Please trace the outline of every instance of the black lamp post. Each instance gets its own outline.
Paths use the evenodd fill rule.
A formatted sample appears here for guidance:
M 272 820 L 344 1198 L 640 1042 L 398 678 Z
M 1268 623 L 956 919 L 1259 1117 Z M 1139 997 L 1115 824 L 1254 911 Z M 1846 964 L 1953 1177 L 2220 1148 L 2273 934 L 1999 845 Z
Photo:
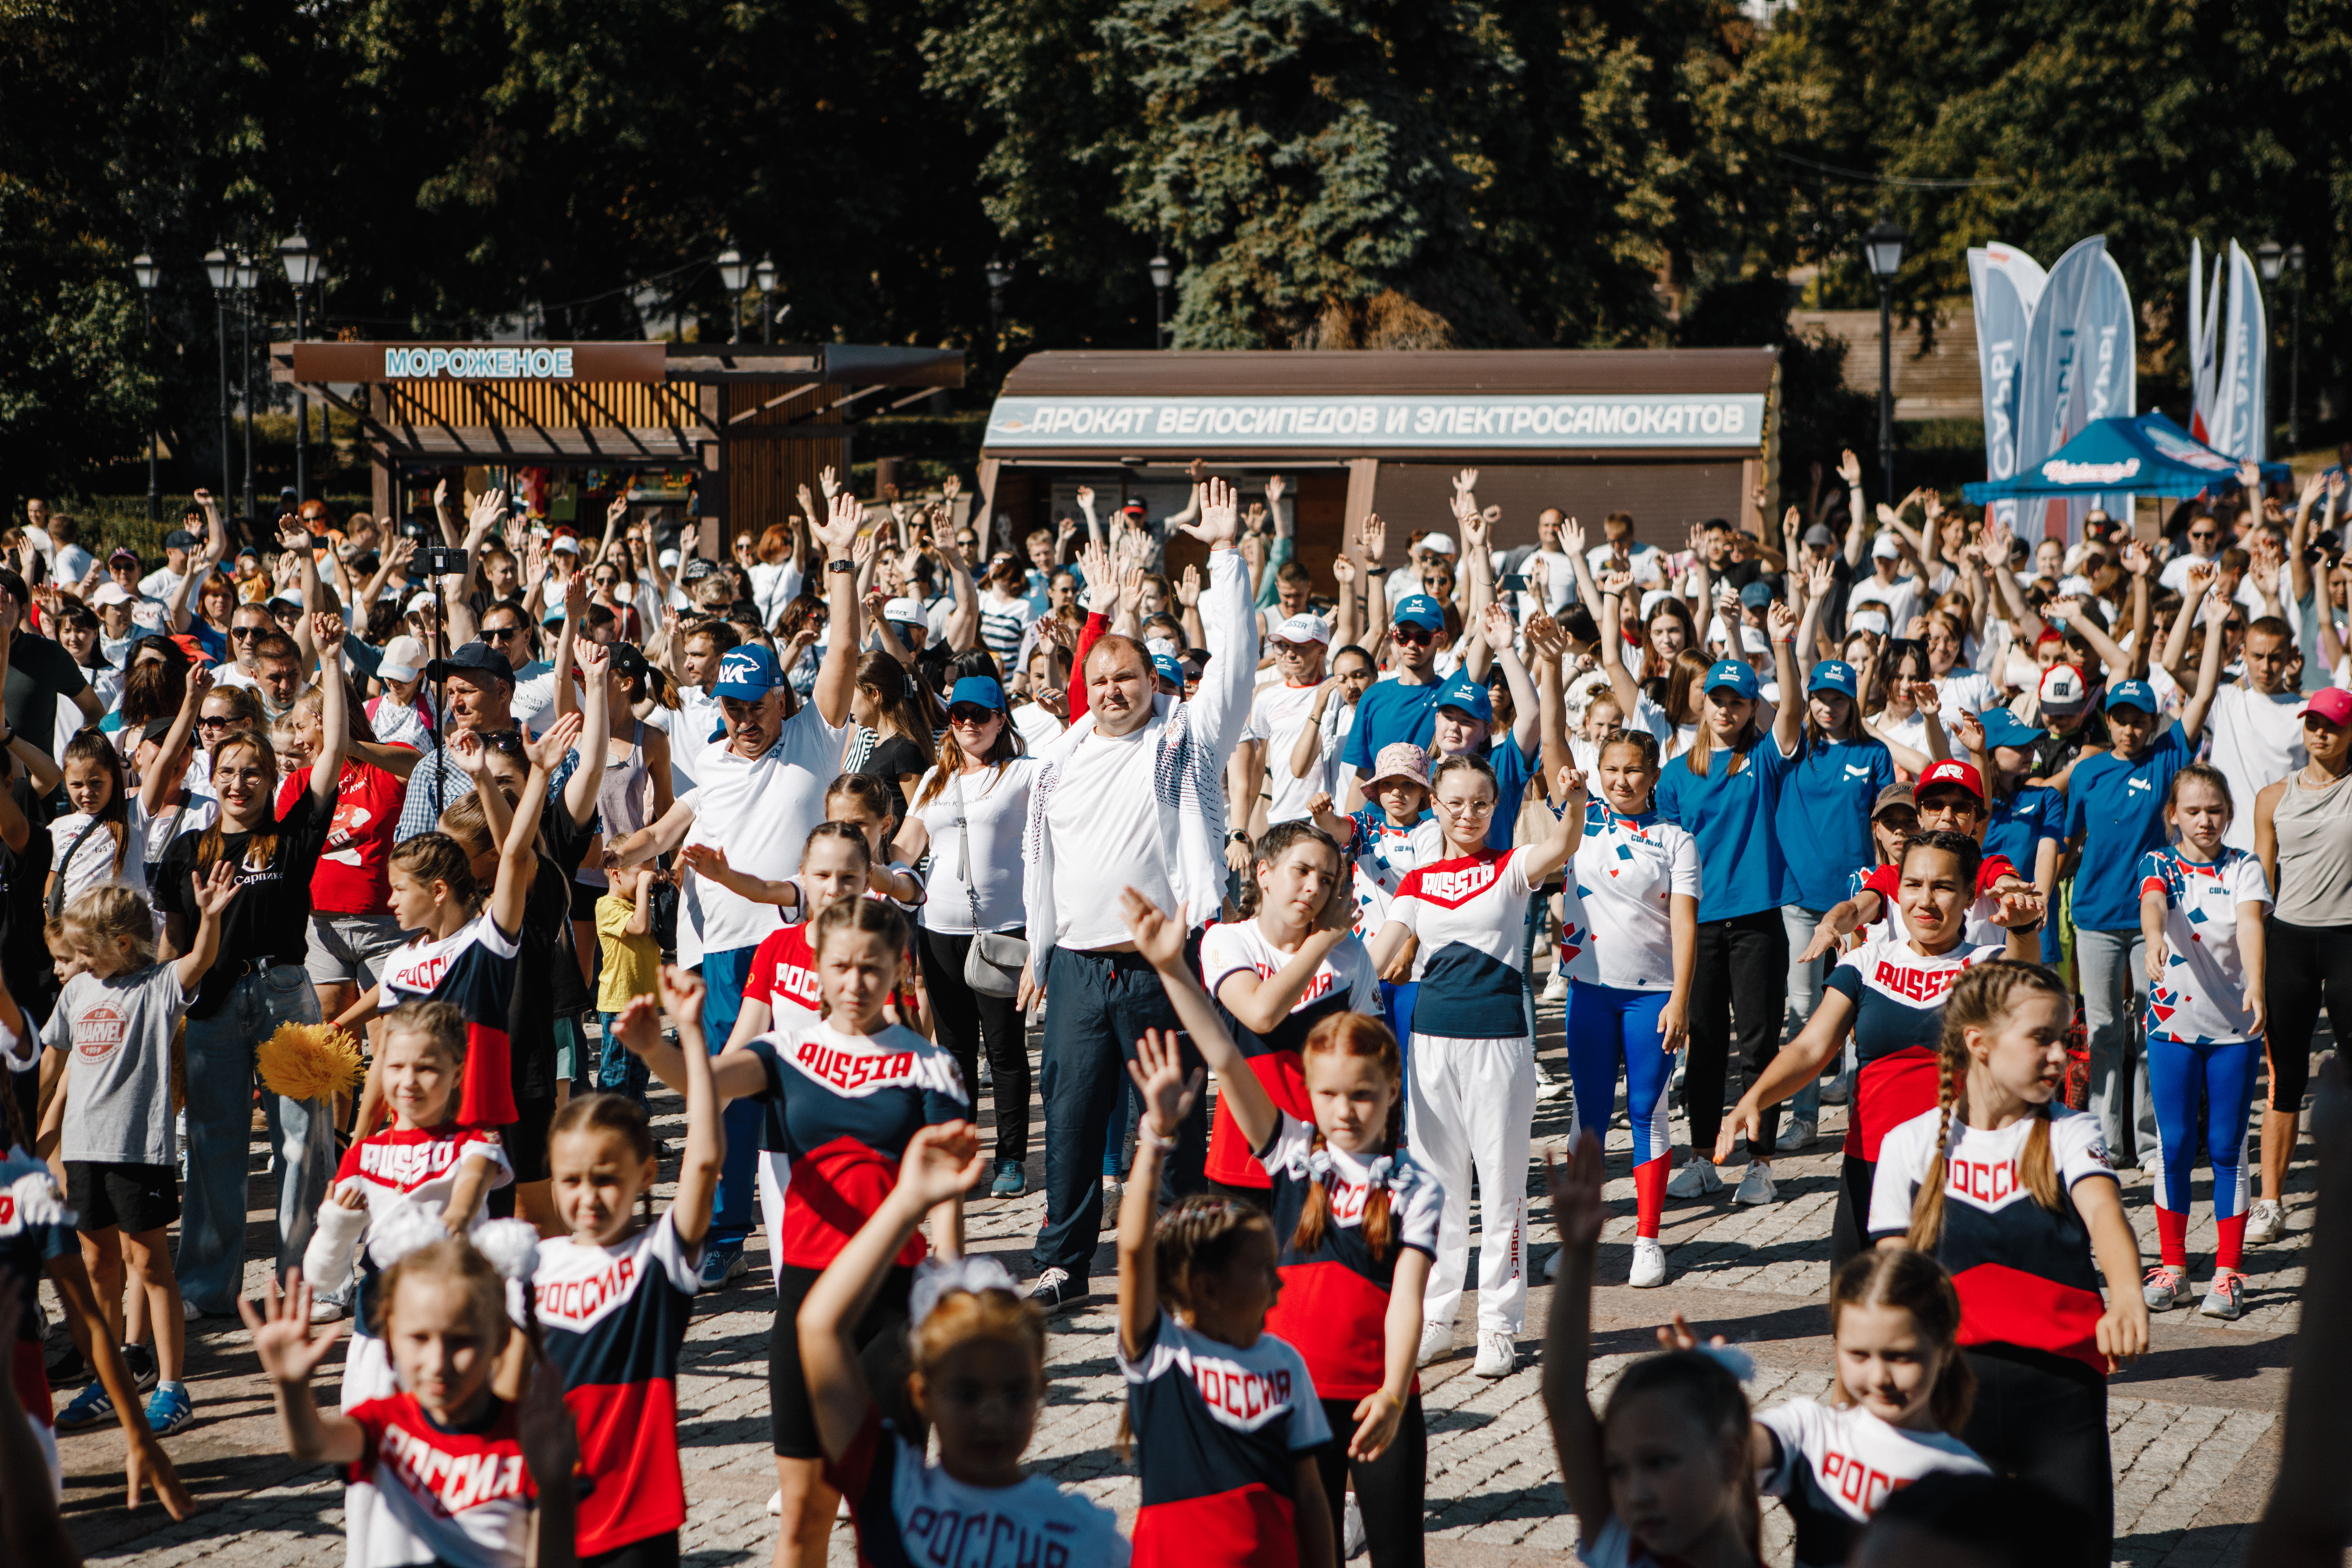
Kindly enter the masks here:
M 215 247 L 205 258 L 205 270 L 216 300 L 216 332 L 219 348 L 218 380 L 219 444 L 222 465 L 221 500 L 226 505 L 234 493 L 231 482 L 230 423 L 227 368 L 226 307 L 236 278 L 235 256 L 226 247 Z
M 142 334 L 142 359 L 152 362 L 152 339 L 153 321 L 152 292 L 160 279 L 160 268 L 150 254 L 142 252 L 132 259 L 134 280 L 142 291 L 144 312 Z M 160 493 L 158 477 L 159 437 L 154 413 L 151 406 L 150 420 L 151 431 L 147 500 L 149 521 L 160 521 Z
M 772 258 L 763 256 L 754 268 L 754 279 L 761 297 L 762 314 L 762 343 L 772 343 L 774 321 L 772 298 L 778 280 L 777 269 Z
M 310 247 L 299 224 L 295 232 L 280 246 L 278 254 L 295 295 L 295 338 L 298 342 L 305 336 L 305 304 L 308 291 L 320 274 L 320 258 Z M 298 505 L 308 498 L 307 469 L 308 426 L 306 396 L 298 381 L 295 391 L 296 433 L 296 486 Z
M 730 322 L 729 342 L 733 343 L 740 342 L 740 316 L 741 296 L 748 285 L 752 268 L 743 259 L 737 248 L 730 244 L 720 252 L 716 259 L 717 268 L 730 300 Z
M 989 289 L 992 318 L 992 348 L 1001 350 L 1003 295 L 1013 276 L 1011 268 L 1000 260 L 992 258 L 985 266 L 984 274 Z
M 250 521 L 256 514 L 253 439 L 254 421 L 251 342 L 253 295 L 261 275 L 257 262 L 252 257 L 240 257 L 235 267 L 235 280 L 240 300 L 242 359 L 240 386 L 244 427 L 243 516 Z
M 1891 286 L 1901 264 L 1907 236 L 1903 229 L 1884 217 L 1864 235 L 1864 258 L 1877 284 L 1880 302 L 1880 349 L 1879 439 L 1882 485 L 1890 501 L 1895 494 L 1893 468 L 1894 449 L 1891 335 Z
M 2305 265 L 2305 253 L 2303 245 L 2297 243 L 2288 247 L 2285 258 L 2292 293 L 2292 326 L 2290 363 L 2289 442 L 2291 451 L 2300 447 L 2299 399 L 2300 311 Z
M 1172 282 L 1173 268 L 1164 254 L 1156 254 L 1147 265 L 1155 292 L 1155 349 L 1166 348 L 1165 307 L 1166 293 Z

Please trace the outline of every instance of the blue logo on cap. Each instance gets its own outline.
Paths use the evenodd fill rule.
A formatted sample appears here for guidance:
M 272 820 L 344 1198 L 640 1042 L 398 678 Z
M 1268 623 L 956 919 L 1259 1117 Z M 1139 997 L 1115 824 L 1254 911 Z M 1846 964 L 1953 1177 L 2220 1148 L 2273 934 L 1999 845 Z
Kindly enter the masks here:
M 2109 689 L 2104 706 L 2108 710 L 2127 706 L 2140 709 L 2152 715 L 2160 710 L 2151 685 L 2145 681 L 2134 679 L 2118 682 Z
M 1468 713 L 1480 722 L 1491 724 L 1493 716 L 1492 701 L 1485 687 L 1465 674 L 1457 674 L 1440 689 L 1435 703 L 1436 708 L 1454 708 Z
M 1851 666 L 1843 660 L 1822 660 L 1814 666 L 1808 685 L 1808 691 L 1834 691 L 1853 699 L 1856 697 L 1858 689 L 1855 675 Z
M 1185 682 L 1185 671 L 1180 660 L 1173 655 L 1160 654 L 1153 656 L 1153 666 L 1159 676 L 1171 683 L 1181 690 Z
M 1438 600 L 1429 595 L 1417 594 L 1409 595 L 1400 601 L 1393 613 L 1392 619 L 1398 622 L 1408 622 L 1433 630 L 1441 629 L 1444 624 L 1444 610 Z
M 1760 686 L 1757 675 L 1751 667 L 1739 660 L 1726 659 L 1717 662 L 1709 668 L 1704 680 L 1704 689 L 1711 692 L 1727 688 L 1739 696 L 1753 700 L 1760 695 Z
M 713 690 L 714 695 L 754 701 L 784 684 L 784 678 L 772 651 L 761 644 L 746 644 L 729 651 L 722 659 Z

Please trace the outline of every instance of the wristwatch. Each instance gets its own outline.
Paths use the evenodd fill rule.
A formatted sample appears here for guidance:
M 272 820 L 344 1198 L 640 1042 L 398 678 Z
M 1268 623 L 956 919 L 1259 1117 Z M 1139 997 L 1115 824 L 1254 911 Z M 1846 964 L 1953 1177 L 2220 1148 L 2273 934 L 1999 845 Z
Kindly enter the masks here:
M 827 561 L 826 568 L 829 573 L 849 574 L 855 571 L 855 563 L 847 559 Z
M 1251 836 L 1244 830 L 1234 830 L 1229 834 L 1229 843 L 1247 845 L 1252 842 Z

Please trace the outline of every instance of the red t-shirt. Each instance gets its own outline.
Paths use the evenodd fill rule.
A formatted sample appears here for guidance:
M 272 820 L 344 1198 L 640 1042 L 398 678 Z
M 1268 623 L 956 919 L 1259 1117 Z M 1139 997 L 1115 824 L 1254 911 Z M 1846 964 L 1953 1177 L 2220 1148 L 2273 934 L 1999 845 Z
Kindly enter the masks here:
M 389 912 L 388 859 L 396 841 L 398 819 L 405 794 L 405 783 L 387 771 L 359 760 L 345 761 L 329 833 L 312 876 L 311 900 L 314 912 L 347 915 L 378 915 Z M 277 807 L 282 817 L 295 795 L 310 786 L 310 770 L 300 768 L 282 780 Z

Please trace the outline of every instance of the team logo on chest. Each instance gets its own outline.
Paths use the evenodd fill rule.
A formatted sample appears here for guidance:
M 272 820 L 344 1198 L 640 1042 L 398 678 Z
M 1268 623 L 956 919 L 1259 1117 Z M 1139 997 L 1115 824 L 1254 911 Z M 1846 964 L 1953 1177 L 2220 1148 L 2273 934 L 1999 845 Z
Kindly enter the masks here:
M 800 1072 L 840 1095 L 863 1097 L 893 1087 L 912 1086 L 918 1082 L 916 1053 L 909 1051 L 875 1053 L 840 1049 L 820 1038 L 810 1038 L 794 1047 L 788 1059 Z
M 1221 1423 L 1240 1431 L 1253 1431 L 1288 1413 L 1293 1396 L 1292 1375 L 1286 1368 L 1259 1373 L 1230 1360 L 1194 1357 L 1189 1369 L 1196 1390 L 1211 1414 Z
M 536 1310 L 542 1321 L 570 1329 L 583 1330 L 628 1300 L 638 1279 L 637 1258 L 632 1253 L 604 1261 L 595 1271 L 567 1279 L 540 1279 L 534 1284 Z
M 1502 862 L 1498 859 L 1441 872 L 1423 871 L 1420 886 L 1422 895 L 1429 900 L 1451 906 L 1459 906 L 1492 887 L 1498 879 Z
M 407 1491 L 434 1504 L 444 1515 L 454 1515 L 478 1506 L 521 1497 L 525 1473 L 522 1456 L 490 1453 L 451 1453 L 436 1447 L 421 1434 L 394 1426 L 385 1427 L 380 1439 L 383 1463 Z

